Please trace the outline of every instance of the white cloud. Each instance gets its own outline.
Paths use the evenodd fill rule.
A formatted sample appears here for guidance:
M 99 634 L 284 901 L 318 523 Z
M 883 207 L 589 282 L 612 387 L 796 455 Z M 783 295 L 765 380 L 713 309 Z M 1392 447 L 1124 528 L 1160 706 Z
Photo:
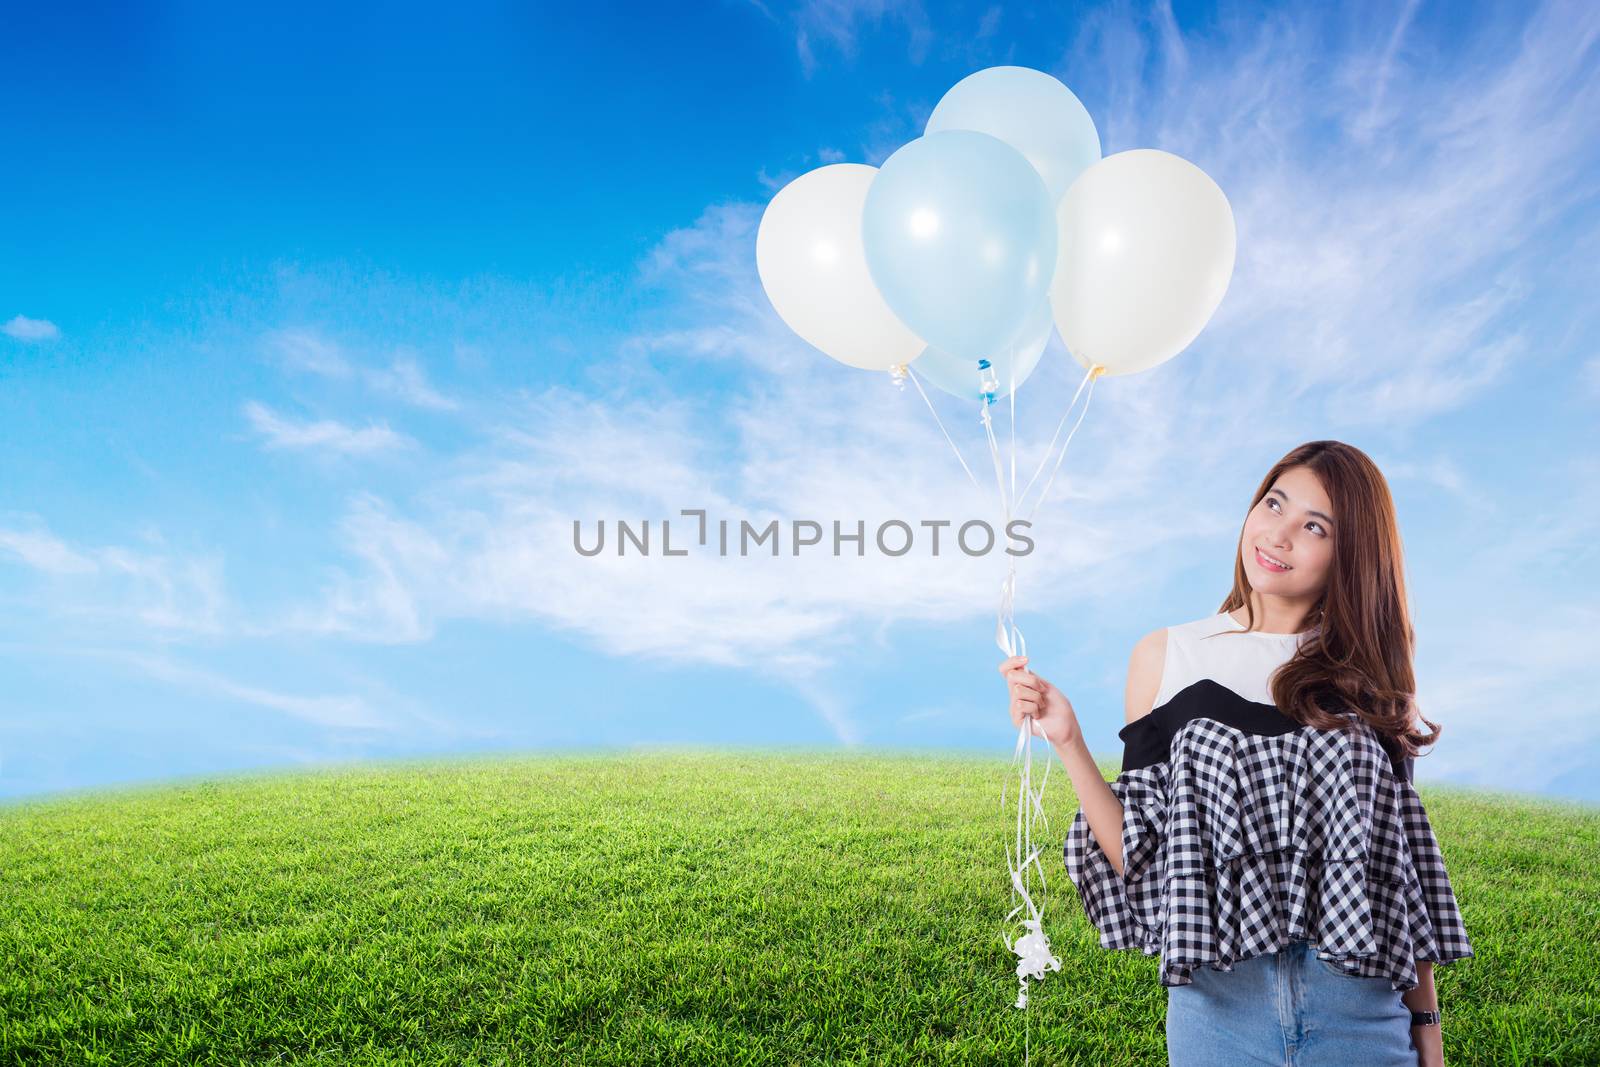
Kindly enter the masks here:
M 1442 733 L 1436 748 L 1418 761 L 1418 774 L 1487 786 L 1518 790 L 1537 789 L 1573 770 L 1593 763 L 1600 750 L 1600 718 L 1596 718 L 1592 684 L 1593 634 L 1600 623 L 1600 612 L 1593 605 L 1534 603 L 1520 596 L 1513 601 L 1521 610 L 1502 613 L 1507 623 L 1496 628 L 1494 642 L 1484 642 L 1481 619 L 1452 617 L 1440 611 L 1425 630 L 1429 640 L 1419 665 L 1418 700 L 1424 715 L 1441 726 Z
M 72 549 L 59 539 L 42 529 L 24 530 L 0 529 L 0 549 L 8 550 L 34 569 L 54 574 L 75 574 L 94 573 L 98 568 L 94 560 Z
M 364 377 L 375 390 L 391 395 L 412 406 L 444 411 L 458 410 L 461 405 L 455 400 L 441 394 L 428 382 L 424 371 L 416 356 L 403 354 L 393 360 L 388 368 L 365 370 Z
M 1429 457 L 1413 459 L 1389 459 L 1384 465 L 1384 473 L 1392 486 L 1399 487 L 1409 480 L 1433 486 L 1452 494 L 1465 509 L 1483 514 L 1492 513 L 1495 509 L 1495 502 L 1452 455 L 1442 454 Z
M 1480 604 L 1451 605 L 1455 629 L 1434 625 L 1423 706 L 1455 736 L 1423 767 L 1494 775 L 1492 754 L 1526 728 L 1500 713 L 1534 662 L 1561 724 L 1592 711 L 1581 658 L 1556 631 L 1589 632 L 1594 619 L 1561 605 L 1494 664 L 1482 660 L 1483 640 L 1502 620 L 1546 611 L 1530 544 L 1583 560 L 1584 512 L 1520 526 L 1468 459 L 1407 437 L 1474 405 L 1491 426 L 1490 390 L 1505 386 L 1513 363 L 1544 349 L 1523 306 L 1596 242 L 1589 231 L 1543 242 L 1594 189 L 1596 81 L 1585 79 L 1600 19 L 1590 8 L 1551 6 L 1499 37 L 1510 45 L 1436 61 L 1411 36 L 1409 7 L 1351 47 L 1331 48 L 1325 27 L 1288 12 L 1222 22 L 1213 38 L 1187 37 L 1164 5 L 1148 21 L 1094 12 L 1063 67 L 1104 92 L 1096 116 L 1108 151 L 1153 144 L 1195 160 L 1223 185 L 1239 221 L 1239 264 L 1223 308 L 1189 353 L 1147 374 L 1102 382 L 1036 530 L 1038 554 L 1019 563 L 1019 622 L 1048 613 L 1128 629 L 1193 565 L 1200 544 L 1230 544 L 1259 473 L 1287 449 L 1315 436 L 1363 441 L 1395 481 L 1438 490 L 1469 520 L 1517 547 L 1502 557 L 1431 541 L 1431 550 L 1524 595 L 1509 612 Z M 402 497 L 363 492 L 351 499 L 336 532 L 348 556 L 311 598 L 264 628 L 394 643 L 425 641 L 450 618 L 530 622 L 576 634 L 608 653 L 772 671 L 801 691 L 842 744 L 864 736 L 848 695 L 831 688 L 829 668 L 898 618 L 991 628 L 1004 559 L 904 558 L 580 558 L 571 545 L 572 520 L 674 518 L 687 506 L 730 520 L 996 518 L 974 408 L 933 395 L 986 490 L 975 494 L 915 392 L 833 363 L 794 337 L 770 309 L 753 268 L 758 203 L 719 203 L 664 239 L 639 268 L 638 284 L 661 290 L 666 314 L 640 326 L 584 389 L 555 386 L 514 398 L 508 409 L 471 411 L 484 436 Z M 291 329 L 268 337 L 283 366 L 367 387 L 423 409 L 460 410 L 405 349 L 377 370 L 313 329 Z M 362 454 L 415 443 L 387 428 L 294 421 L 252 400 L 243 410 L 269 445 Z M 1025 481 L 1079 378 L 1056 345 L 1018 398 L 1020 470 Z M 45 574 L 136 573 L 138 568 L 32 530 L 0 544 Z M 803 35 L 852 44 L 858 25 L 887 9 L 825 4 L 803 12 Z M 873 156 L 914 132 L 916 104 L 885 100 L 886 120 L 864 132 Z M 1532 470 L 1530 488 L 1560 480 Z M 1218 595 L 1231 572 L 1217 559 Z
M 22 315 L 17 315 L 0 326 L 0 331 L 15 339 L 26 342 L 38 342 L 59 339 L 60 331 L 56 324 L 47 320 L 29 318 Z
M 155 678 L 234 701 L 262 707 L 320 727 L 342 729 L 381 730 L 395 725 L 382 716 L 362 696 L 349 694 L 327 695 L 302 695 L 237 682 L 214 672 L 166 658 L 131 652 L 111 653 Z
M 948 720 L 960 717 L 960 713 L 944 707 L 925 707 L 900 715 L 896 721 L 902 726 L 914 723 L 939 720 Z
M 419 358 L 414 352 L 402 350 L 393 357 L 387 367 L 371 367 L 356 361 L 341 345 L 314 329 L 275 329 L 267 333 L 262 342 L 285 369 L 313 374 L 337 381 L 358 380 L 373 391 L 399 400 L 411 406 L 442 411 L 459 410 L 459 402 L 439 392 L 429 381 Z
M 257 401 L 248 401 L 242 408 L 252 426 L 265 440 L 268 449 L 305 449 L 349 455 L 367 455 L 415 446 L 412 439 L 381 424 L 356 429 L 333 420 L 297 422 L 279 415 Z
M 1192 566 L 1196 544 L 1230 545 L 1259 473 L 1288 448 L 1317 436 L 1362 441 L 1394 478 L 1445 491 L 1473 521 L 1509 520 L 1470 467 L 1448 456 L 1423 460 L 1402 437 L 1482 399 L 1534 345 L 1520 308 L 1556 264 L 1521 237 L 1551 226 L 1592 187 L 1594 168 L 1581 165 L 1596 87 L 1577 79 L 1600 21 L 1589 9 L 1546 8 L 1504 49 L 1441 64 L 1413 52 L 1406 13 L 1330 60 L 1325 28 L 1284 13 L 1221 25 L 1217 39 L 1186 39 L 1164 7 L 1148 27 L 1105 12 L 1087 18 L 1070 67 L 1105 87 L 1109 106 L 1097 115 L 1109 151 L 1152 144 L 1196 160 L 1228 191 L 1240 228 L 1240 261 L 1224 307 L 1190 352 L 1148 374 L 1102 382 L 1036 531 L 1038 554 L 1019 563 L 1019 622 L 1044 609 L 1123 627 L 1148 624 L 1142 604 Z M 365 493 L 351 504 L 340 530 L 353 562 L 287 624 L 366 640 L 423 641 L 447 617 L 532 620 L 580 634 L 610 653 L 774 669 L 804 693 L 843 743 L 862 735 L 847 698 L 828 689 L 826 669 L 887 620 L 992 621 L 1004 560 L 898 559 L 578 558 L 571 545 L 571 520 L 673 518 L 681 507 L 707 507 L 713 519 L 996 518 L 991 497 L 974 493 L 915 393 L 833 363 L 793 336 L 771 310 L 755 276 L 751 251 L 762 204 L 722 203 L 665 237 L 640 266 L 639 284 L 663 290 L 668 313 L 623 343 L 607 389 L 532 393 L 477 447 L 457 457 L 450 479 L 400 501 Z M 1017 399 L 1019 467 L 1025 482 L 1079 377 L 1056 346 Z M 946 422 L 987 486 L 987 451 L 972 408 L 935 393 Z M 1137 79 L 1149 69 L 1165 72 L 1153 91 Z M 1329 93 L 1330 84 L 1362 89 L 1355 99 Z M 1218 597 L 1230 573 L 1218 559 Z
M 286 329 L 274 331 L 267 336 L 266 342 L 284 367 L 332 378 L 350 378 L 353 373 L 352 365 L 338 345 L 315 332 L 307 330 Z
M 766 305 L 748 255 L 760 213 L 753 204 L 711 208 L 693 229 L 670 234 L 643 268 L 647 280 L 673 288 L 690 324 L 640 335 L 622 347 L 624 391 L 597 395 L 553 387 L 529 397 L 475 449 L 458 457 L 448 483 L 426 486 L 413 506 L 361 493 L 339 527 L 355 565 L 335 575 L 316 602 L 285 617 L 286 628 L 386 642 L 426 640 L 447 617 L 532 621 L 583 635 L 609 653 L 770 670 L 800 691 L 843 744 L 862 736 L 845 696 L 829 688 L 825 669 L 854 645 L 862 620 L 991 618 L 1006 562 L 998 555 L 972 559 L 953 551 L 947 530 L 939 558 L 930 556 L 925 533 L 918 550 L 885 566 L 883 556 L 719 557 L 714 551 L 671 559 L 659 556 L 660 519 L 672 520 L 678 545 L 692 526 L 679 510 L 705 507 L 712 522 L 806 519 L 866 523 L 869 531 L 887 518 L 1000 522 L 990 490 L 973 491 L 914 391 L 897 391 L 888 379 L 832 364 L 791 334 Z M 1070 462 L 1034 532 L 1046 550 L 1018 564 L 1024 599 L 1124 597 L 1146 572 L 1105 566 L 1172 540 L 1179 532 L 1104 506 L 1151 483 L 1177 401 L 1109 391 L 1095 401 L 1108 420 L 1138 419 L 1146 432 L 1123 445 L 1090 483 L 1078 484 Z M 589 536 L 601 519 L 655 520 L 656 556 L 580 558 L 572 545 L 572 522 L 581 519 Z M 1059 351 L 1024 422 L 1023 462 L 1040 456 L 1069 383 Z M 743 384 L 716 403 L 674 391 L 673 376 L 652 371 L 650 359 L 680 371 L 695 363 L 723 367 Z M 941 405 L 975 461 L 981 458 L 973 413 L 943 397 Z M 1214 521 L 1202 507 L 1193 519 L 1202 529 Z
M 171 552 L 151 552 L 122 545 L 72 546 L 51 532 L 37 516 L 29 516 L 25 527 L 0 527 L 0 561 L 9 553 L 53 585 L 49 608 L 57 615 L 92 622 L 97 620 L 132 621 L 163 636 L 215 636 L 223 631 L 226 602 L 221 555 L 186 556 Z
M 340 525 L 344 546 L 367 565 L 357 578 L 341 571 L 325 589 L 317 607 L 291 609 L 280 625 L 283 629 L 323 635 L 337 635 L 378 643 L 414 643 L 432 637 L 432 624 L 424 619 L 418 602 L 426 587 L 436 580 L 449 562 L 428 533 L 388 519 L 378 498 L 362 493 Z
M 915 65 L 921 65 L 933 44 L 934 31 L 920 2 L 916 0 L 804 0 L 785 12 L 784 20 L 794 34 L 796 50 L 804 73 L 808 78 L 814 74 L 819 64 L 817 53 L 819 46 L 828 46 L 839 52 L 848 62 L 856 57 L 862 24 L 878 25 L 888 19 L 901 23 L 907 34 L 908 59 Z M 757 6 L 775 22 L 779 20 L 772 10 L 758 0 Z
M 0 641 L 0 652 L 27 658 L 46 656 L 85 658 L 120 665 L 178 688 L 229 701 L 259 707 L 329 730 L 394 731 L 401 721 L 381 714 L 368 697 L 358 694 L 301 694 L 236 681 L 216 671 L 187 663 L 170 656 L 133 649 L 84 644 L 45 644 L 23 641 Z M 328 751 L 300 753 L 306 758 L 328 758 Z M 254 752 L 259 747 L 246 745 L 240 748 Z
M 1600 83 L 1584 74 L 1591 64 L 1600 8 L 1555 4 L 1536 11 L 1523 28 L 1480 26 L 1492 49 L 1466 46 L 1446 63 L 1424 53 L 1411 60 L 1403 42 L 1409 10 L 1371 36 L 1331 46 L 1330 35 L 1350 30 L 1312 11 L 1224 19 L 1216 36 L 1177 43 L 1182 61 L 1153 65 L 1167 74 L 1151 88 L 1140 79 L 1153 45 L 1123 18 L 1103 12 L 1088 20 L 1071 67 L 1087 83 L 1107 86 L 1111 106 L 1097 115 L 1108 151 L 1157 146 L 1195 161 L 1213 176 L 1231 199 L 1239 231 L 1239 258 L 1230 292 L 1195 351 L 1224 353 L 1238 371 L 1239 405 L 1260 408 L 1278 396 L 1327 395 L 1329 412 L 1346 425 L 1386 426 L 1419 422 L 1471 402 L 1502 381 L 1531 344 L 1519 324 L 1519 311 L 1546 271 L 1561 276 L 1545 245 L 1528 239 L 1596 192 L 1594 114 L 1600 113 Z
M 1360 63 L 1359 77 L 1347 84 L 1355 92 L 1370 92 L 1365 110 L 1356 115 L 1353 111 L 1347 118 L 1347 126 L 1353 139 L 1359 143 L 1369 143 L 1378 131 L 1401 118 L 1401 114 L 1397 109 L 1385 107 L 1385 96 L 1395 72 L 1397 58 L 1407 30 L 1416 13 L 1420 0 L 1406 0 L 1405 6 L 1396 18 L 1386 44 L 1379 56 L 1374 68 L 1365 62 Z

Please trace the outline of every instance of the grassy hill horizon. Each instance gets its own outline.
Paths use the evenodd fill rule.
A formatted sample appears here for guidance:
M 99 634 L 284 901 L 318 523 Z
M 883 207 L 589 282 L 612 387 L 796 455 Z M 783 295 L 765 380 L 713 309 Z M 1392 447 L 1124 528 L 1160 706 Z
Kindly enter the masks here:
M 1015 1009 L 1015 959 L 1000 937 L 1013 902 L 1004 860 L 1015 811 L 998 803 L 1009 760 L 935 752 L 681 750 L 439 757 L 188 778 L 0 802 L 0 1064 L 364 1064 L 1003 1063 L 1061 1064 L 1165 1064 L 1164 999 L 1153 957 L 1101 950 L 1059 858 L 1076 802 L 1063 767 L 1052 767 L 1047 793 L 1045 930 L 1064 968 L 1031 985 L 1027 1013 Z M 1514 794 L 1421 785 L 1477 955 L 1436 969 L 1448 1064 L 1600 1064 L 1600 806 Z

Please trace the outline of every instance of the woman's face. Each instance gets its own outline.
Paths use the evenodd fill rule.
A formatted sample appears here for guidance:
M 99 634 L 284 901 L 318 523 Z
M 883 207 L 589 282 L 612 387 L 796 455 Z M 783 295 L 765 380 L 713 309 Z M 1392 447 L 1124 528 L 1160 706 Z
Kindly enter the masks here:
M 1333 539 L 1336 535 L 1334 511 L 1317 477 L 1307 467 L 1294 467 L 1284 470 L 1247 517 L 1240 547 L 1242 562 L 1252 588 L 1263 594 L 1313 600 L 1322 591 L 1333 554 Z M 1286 571 L 1264 558 L 1262 554 L 1289 567 Z

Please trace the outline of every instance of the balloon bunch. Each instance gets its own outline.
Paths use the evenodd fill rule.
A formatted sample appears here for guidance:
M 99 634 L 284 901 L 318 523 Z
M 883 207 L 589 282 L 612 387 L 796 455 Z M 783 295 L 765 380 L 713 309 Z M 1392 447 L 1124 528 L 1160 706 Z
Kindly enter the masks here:
M 1054 330 L 1085 373 L 1033 477 L 1021 492 L 1024 499 L 1047 465 L 1076 400 L 1101 376 L 1129 374 L 1156 366 L 1187 348 L 1208 321 L 1228 288 L 1235 257 L 1235 224 L 1226 196 L 1201 169 L 1174 154 L 1140 148 L 1102 157 L 1098 131 L 1084 106 L 1063 82 L 1031 67 L 999 66 L 978 71 L 954 85 L 933 110 L 923 134 L 891 154 L 880 167 L 847 163 L 823 166 L 794 179 L 774 196 L 761 219 L 756 246 L 758 274 L 777 313 L 798 335 L 835 360 L 855 368 L 890 372 L 897 387 L 913 381 L 973 485 L 978 482 L 925 392 L 920 379 L 964 400 L 977 400 L 1006 522 L 1019 510 L 1015 466 L 1015 391 L 1035 370 Z M 1031 736 L 1038 736 L 1029 717 L 1019 733 L 1016 756 L 1025 756 L 1017 810 L 1019 863 L 1008 854 L 1013 886 L 1029 912 L 1025 935 L 1008 944 L 1018 956 L 1019 1008 L 1027 1006 L 1026 981 L 1061 965 L 1050 952 L 1025 876 L 1030 864 L 1045 878 L 1032 841 L 1032 817 L 1044 813 L 1031 783 Z M 1002 589 L 995 641 L 1008 656 L 1027 653 L 1013 617 L 1014 556 Z M 988 409 L 1000 397 L 1010 397 L 1012 436 L 1008 486 Z M 1046 496 L 1076 428 L 1074 423 L 1028 516 Z

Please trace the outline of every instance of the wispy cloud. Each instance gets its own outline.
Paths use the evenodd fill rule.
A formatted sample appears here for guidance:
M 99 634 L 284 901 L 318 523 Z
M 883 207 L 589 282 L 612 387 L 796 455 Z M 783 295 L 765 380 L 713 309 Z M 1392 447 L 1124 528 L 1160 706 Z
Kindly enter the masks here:
M 288 369 L 302 371 L 333 378 L 350 378 L 354 373 L 353 367 L 337 344 L 312 331 L 291 329 L 274 331 L 265 338 L 268 348 L 275 353 L 282 366 Z
M 1395 72 L 1397 58 L 1406 32 L 1415 16 L 1420 0 L 1408 0 L 1397 16 L 1385 46 L 1370 71 L 1363 63 L 1362 80 L 1347 83 L 1352 90 L 1369 92 L 1365 111 L 1349 120 L 1347 126 L 1354 140 L 1365 143 L 1386 126 L 1400 120 L 1401 116 L 1393 110 L 1385 110 L 1385 97 Z
M 1084 13 L 1054 69 L 1090 103 L 1108 152 L 1154 145 L 1195 160 L 1228 192 L 1239 227 L 1239 265 L 1220 312 L 1190 352 L 1148 374 L 1103 381 L 1035 531 L 1038 553 L 1019 562 L 1019 622 L 1050 614 L 1122 630 L 1158 624 L 1151 611 L 1214 545 L 1218 596 L 1231 576 L 1227 555 L 1254 480 L 1287 448 L 1316 436 L 1355 440 L 1380 460 L 1412 515 L 1432 508 L 1516 549 L 1477 548 L 1449 529 L 1407 542 L 1434 571 L 1494 576 L 1469 602 L 1429 608 L 1422 704 L 1447 726 L 1452 770 L 1496 777 L 1495 751 L 1548 721 L 1580 731 L 1594 705 L 1579 642 L 1596 620 L 1567 601 L 1582 578 L 1537 558 L 1541 550 L 1578 568 L 1596 519 L 1590 504 L 1519 514 L 1470 453 L 1518 365 L 1600 384 L 1580 308 L 1552 327 L 1528 309 L 1557 282 L 1574 285 L 1600 246 L 1593 221 L 1600 83 L 1593 76 L 1600 10 L 1572 3 L 1500 10 L 1446 57 L 1420 29 L 1429 12 L 1412 3 L 1379 19 L 1342 19 L 1312 7 L 1222 17 L 1200 29 L 1161 4 L 1141 15 L 1117 7 Z M 585 379 L 492 399 L 434 386 L 422 355 L 437 338 L 403 348 L 329 316 L 263 315 L 262 323 L 331 323 L 258 333 L 276 365 L 425 411 L 465 412 L 476 436 L 399 490 L 353 494 L 333 531 L 341 556 L 288 610 L 248 628 L 251 636 L 309 633 L 366 642 L 424 643 L 451 619 L 535 624 L 620 656 L 771 671 L 796 688 L 840 743 L 855 744 L 873 726 L 853 698 L 831 667 L 876 645 L 896 619 L 959 624 L 988 640 L 1005 559 L 877 556 L 580 558 L 572 547 L 572 522 L 674 519 L 687 507 L 735 522 L 997 518 L 987 446 L 974 406 L 933 393 L 946 424 L 985 484 L 973 490 L 915 392 L 834 363 L 797 339 L 771 310 L 753 267 L 761 202 L 720 201 L 657 244 L 631 280 L 654 309 Z M 159 620 L 165 579 L 177 621 L 222 608 L 220 568 L 190 572 L 177 554 L 69 543 L 38 525 L 0 530 L 0 554 L 65 587 L 134 589 L 124 606 Z M 872 31 L 916 36 L 926 20 L 918 6 L 831 3 L 783 11 L 808 74 L 826 47 L 850 59 Z M 360 456 L 418 446 L 388 426 L 295 418 L 252 399 L 241 410 L 265 447 Z M 1079 376 L 1057 341 L 1017 400 L 1018 472 L 1027 480 Z M 151 671 L 311 721 L 360 723 L 372 699 L 282 693 L 159 662 Z M 832 136 L 818 159 L 880 159 L 921 129 L 926 100 L 882 94 L 879 121 Z M 1577 464 L 1516 473 L 1527 492 L 1595 482 Z M 1484 634 L 1527 617 L 1502 661 L 1483 658 Z M 1584 441 L 1540 420 L 1553 452 L 1583 453 Z M 1513 697 L 1559 709 L 1510 722 L 1502 708 Z M 456 357 L 487 366 L 496 347 L 476 336 Z M 582 325 L 586 305 L 555 302 L 549 319 Z M 1537 785 L 1540 747 L 1514 768 Z M 914 723 L 948 711 L 940 704 L 905 714 Z M 1007 404 L 993 409 L 1004 449 Z M 978 29 L 1006 24 L 990 7 Z
M 1110 151 L 1153 145 L 1193 159 L 1216 178 L 1232 202 L 1239 228 L 1239 256 L 1232 288 L 1198 351 L 1229 352 L 1245 394 L 1229 402 L 1253 406 L 1279 394 L 1327 396 L 1327 411 L 1349 426 L 1419 422 L 1458 408 L 1500 382 L 1530 344 L 1517 314 L 1541 280 L 1570 268 L 1531 235 L 1545 233 L 1563 213 L 1595 196 L 1600 85 L 1590 76 L 1599 11 L 1590 5 L 1550 4 L 1534 11 L 1524 27 L 1479 26 L 1482 37 L 1449 62 L 1409 61 L 1402 44 L 1411 10 L 1373 35 L 1330 48 L 1330 34 L 1346 32 L 1313 9 L 1225 19 L 1215 35 L 1163 47 L 1108 11 L 1090 19 L 1068 65 L 1086 83 L 1105 85 L 1110 108 L 1098 116 Z M 1139 79 L 1153 51 L 1157 81 Z
M 1104 89 L 1097 117 L 1110 151 L 1153 144 L 1197 161 L 1228 192 L 1240 228 L 1239 263 L 1224 307 L 1190 352 L 1149 374 L 1100 383 L 1073 453 L 1095 457 L 1092 469 L 1069 460 L 1036 529 L 1039 552 L 1019 565 L 1023 604 L 1084 612 L 1110 625 L 1150 624 L 1139 604 L 1192 565 L 1197 541 L 1230 545 L 1255 478 L 1286 449 L 1317 435 L 1363 441 L 1394 479 L 1444 491 L 1468 514 L 1508 521 L 1471 468 L 1447 455 L 1420 460 L 1396 438 L 1482 400 L 1530 350 L 1523 304 L 1563 262 L 1523 235 L 1550 232 L 1592 193 L 1596 81 L 1587 79 L 1600 11 L 1552 4 L 1512 31 L 1485 29 L 1512 48 L 1468 48 L 1462 62 L 1433 63 L 1410 43 L 1411 11 L 1335 51 L 1312 9 L 1224 21 L 1205 38 L 1186 33 L 1164 6 L 1146 21 L 1105 10 L 1088 16 L 1063 66 Z M 658 243 L 637 276 L 670 310 L 619 346 L 611 388 L 580 394 L 556 386 L 534 395 L 456 461 L 449 481 L 400 501 L 363 493 L 339 527 L 352 562 L 292 623 L 368 640 L 424 640 L 444 617 L 528 619 L 580 634 L 611 653 L 724 664 L 775 663 L 844 741 L 862 734 L 847 699 L 827 689 L 826 669 L 885 618 L 972 622 L 992 615 L 1004 560 L 796 558 L 578 559 L 570 544 L 572 520 L 663 518 L 693 506 L 733 519 L 997 518 L 992 495 L 973 492 L 914 392 L 897 393 L 886 378 L 840 368 L 795 338 L 770 309 L 754 272 L 753 249 L 761 203 L 720 203 Z M 1025 482 L 1079 378 L 1057 343 L 1018 400 L 1018 468 Z M 989 459 L 973 410 L 935 394 L 954 436 L 981 472 Z M 838 9 L 837 25 L 854 25 L 862 9 Z M 714 405 L 698 387 L 710 375 L 719 384 Z M 1218 558 L 1218 597 L 1229 572 Z
M 243 412 L 269 449 L 299 449 L 350 455 L 368 455 L 416 446 L 416 442 L 405 435 L 392 430 L 384 423 L 356 429 L 333 420 L 295 421 L 278 414 L 257 401 L 247 401 L 243 407 Z
M 98 621 L 132 621 L 144 630 L 170 636 L 213 636 L 225 631 L 226 598 L 221 554 L 187 556 L 169 551 L 155 551 L 129 545 L 76 546 L 53 534 L 39 516 L 22 516 L 23 524 L 0 527 L 0 562 L 10 555 L 50 584 L 51 594 L 40 603 L 58 616 L 75 618 L 91 623 Z
M 291 608 L 278 625 L 285 631 L 338 636 L 378 643 L 416 643 L 433 636 L 432 620 L 425 617 L 420 602 L 441 578 L 446 578 L 451 562 L 432 534 L 411 524 L 391 521 L 380 499 L 370 494 L 360 494 L 341 523 L 343 545 L 366 565 L 354 575 L 340 569 L 314 606 Z
M 34 319 L 21 315 L 17 315 L 0 326 L 0 331 L 13 338 L 25 342 L 38 342 L 54 340 L 60 337 L 60 331 L 56 324 L 48 320 Z
M 415 352 L 401 351 L 395 354 L 387 366 L 370 366 L 356 360 L 340 345 L 317 331 L 306 329 L 280 329 L 269 332 L 264 339 L 267 348 L 285 369 L 313 374 L 335 380 L 358 380 L 373 391 L 399 400 L 410 406 L 441 411 L 454 411 L 460 408 L 460 402 L 443 394 L 430 383 L 421 361 Z
M 1424 761 L 1430 773 L 1468 783 L 1520 790 L 1544 785 L 1574 770 L 1600 766 L 1600 718 L 1596 718 L 1592 684 L 1593 634 L 1600 623 L 1600 611 L 1591 604 L 1543 604 L 1540 611 L 1514 616 L 1514 625 L 1499 626 L 1492 644 L 1475 638 L 1483 629 L 1441 616 L 1431 632 L 1434 647 L 1443 646 L 1439 655 L 1425 658 L 1419 681 L 1419 700 L 1423 713 L 1443 727 L 1439 744 Z M 1600 788 L 1591 777 L 1587 796 L 1600 801 Z
M 816 72 L 820 61 L 819 49 L 833 49 L 847 61 L 854 61 L 863 27 L 876 27 L 887 21 L 899 23 L 907 37 L 907 56 L 912 64 L 921 65 L 934 42 L 934 29 L 922 4 L 916 0 L 808 0 L 778 9 L 760 0 L 755 0 L 755 5 L 774 21 L 786 26 L 794 35 L 795 47 L 804 74 L 809 78 Z M 986 15 L 980 26 L 992 23 L 993 15 Z
M 669 235 L 641 266 L 641 283 L 666 288 L 684 325 L 636 335 L 619 348 L 618 391 L 596 395 L 551 386 L 485 429 L 486 443 L 457 457 L 447 483 L 420 487 L 414 503 L 363 493 L 353 501 L 339 529 L 354 564 L 331 580 L 317 603 L 291 612 L 286 627 L 384 642 L 426 640 L 447 617 L 527 620 L 582 635 L 611 654 L 737 666 L 760 662 L 803 694 L 842 744 L 862 736 L 849 702 L 823 675 L 860 637 L 890 619 L 973 619 L 990 612 L 1006 567 L 1003 556 L 969 558 L 953 550 L 949 531 L 936 558 L 926 537 L 888 567 L 874 549 L 865 559 L 822 553 L 744 558 L 697 552 L 686 558 L 579 557 L 572 544 L 572 523 L 651 518 L 672 520 L 678 543 L 694 525 L 679 510 L 705 507 L 712 522 L 808 519 L 874 529 L 886 519 L 1000 522 L 990 491 L 970 487 L 914 391 L 897 391 L 888 378 L 836 366 L 793 336 L 770 310 L 754 272 L 751 252 L 760 207 L 740 204 L 709 209 L 693 228 Z M 1103 566 L 1111 558 L 1138 555 L 1178 536 L 1175 528 L 1144 523 L 1129 509 L 1106 507 L 1147 485 L 1166 444 L 1151 398 L 1110 394 L 1097 402 L 1113 422 L 1134 413 L 1150 432 L 1123 446 L 1089 486 L 1063 477 L 1035 532 L 1048 549 L 1018 564 L 1031 597 L 1121 598 L 1147 572 Z M 1024 464 L 1040 458 L 1069 377 L 1058 349 L 1019 443 Z M 676 383 L 696 367 L 728 374 L 735 386 L 714 405 Z M 970 409 L 943 403 L 975 461 L 986 460 Z
M 392 396 L 412 406 L 443 411 L 454 411 L 461 407 L 459 402 L 440 393 L 428 381 L 420 362 L 412 355 L 400 355 L 386 368 L 365 371 L 366 379 L 374 389 Z
M 366 696 L 351 693 L 335 694 L 305 694 L 240 682 L 216 671 L 189 663 L 173 656 L 132 649 L 89 644 L 36 647 L 23 642 L 0 642 L 0 651 L 18 654 L 63 656 L 116 664 L 183 690 L 269 710 L 303 722 L 333 730 L 390 731 L 398 725 L 398 721 L 381 713 Z
M 326 695 L 305 695 L 285 692 L 261 686 L 240 683 L 214 672 L 167 658 L 125 651 L 116 655 L 153 677 L 181 686 L 227 699 L 268 709 L 317 726 L 330 728 L 376 730 L 389 728 L 392 724 L 382 716 L 362 696 L 346 694 Z
M 96 572 L 99 568 L 95 560 L 74 550 L 43 528 L 25 530 L 13 529 L 0 529 L 0 550 L 8 551 L 30 567 L 52 574 L 83 574 Z

